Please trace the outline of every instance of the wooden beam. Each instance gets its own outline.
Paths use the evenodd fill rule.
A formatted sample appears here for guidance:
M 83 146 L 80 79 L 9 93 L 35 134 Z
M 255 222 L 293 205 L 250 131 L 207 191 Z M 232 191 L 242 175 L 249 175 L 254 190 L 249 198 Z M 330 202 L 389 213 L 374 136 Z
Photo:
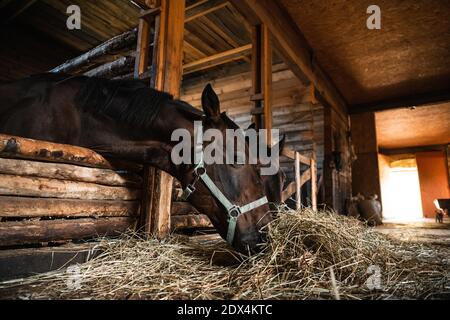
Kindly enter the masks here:
M 152 9 L 160 6 L 160 0 L 131 0 L 134 2 L 139 5 L 141 9 Z
M 0 156 L 7 158 L 18 158 L 63 163 L 68 163 L 91 167 L 106 168 L 114 168 L 107 160 L 97 153 L 89 149 L 81 147 L 36 140 L 14 136 L 0 134 Z
M 142 10 L 139 16 L 139 18 L 143 18 L 149 22 L 152 22 L 156 16 L 160 13 L 160 8 L 151 8 L 153 9 L 143 10 Z
M 139 214 L 139 201 L 98 200 L 91 200 L 83 199 L 79 200 L 75 199 L 39 198 L 11 196 L 0 196 L 0 217 L 13 218 L 20 218 L 63 217 L 77 218 L 84 217 L 94 217 L 92 218 L 105 217 L 136 216 Z
M 97 200 L 135 200 L 141 198 L 141 190 L 122 187 L 114 187 L 101 185 L 92 183 L 78 182 L 45 178 L 31 177 L 25 177 L 14 175 L 0 174 L 0 195 L 37 197 L 54 198 L 76 199 Z
M 240 59 L 251 52 L 252 45 L 250 44 L 244 46 L 236 48 L 223 52 L 207 57 L 188 63 L 183 66 L 183 73 L 188 74 L 209 68 L 215 66 L 226 63 L 238 59 Z
M 149 65 L 150 38 L 150 23 L 148 19 L 144 18 L 140 18 L 139 21 L 138 34 L 137 38 L 136 57 L 134 69 L 134 78 L 139 80 L 140 75 L 146 72 Z M 145 12 L 141 12 L 141 16 L 142 14 Z
M 192 10 L 200 6 L 201 6 L 210 1 L 211 0 L 199 0 L 194 3 L 186 7 L 186 12 L 190 10 Z
M 137 29 L 135 29 L 125 32 L 122 34 L 114 37 L 99 45 L 85 53 L 75 58 L 71 59 L 49 71 L 55 73 L 61 72 L 62 73 L 67 73 L 76 72 L 84 66 L 91 63 L 95 60 L 103 56 L 112 54 L 117 52 L 125 48 L 131 47 L 135 44 L 137 37 Z
M 374 112 L 393 109 L 425 106 L 443 103 L 450 102 L 450 87 L 448 90 L 437 92 L 432 92 L 424 94 L 420 94 L 380 101 L 363 104 L 353 105 L 349 107 L 350 114 L 358 114 L 366 112 Z
M 37 177 L 64 180 L 93 183 L 109 186 L 137 187 L 141 187 L 142 183 L 141 177 L 135 174 L 124 173 L 120 174 L 110 169 L 91 168 L 69 164 L 51 163 L 37 161 L 33 161 L 13 159 L 6 159 L 0 158 L 0 174 Z
M 262 100 L 264 99 L 262 87 L 262 25 L 253 25 L 252 28 L 252 54 L 251 67 L 252 89 L 252 95 L 251 100 L 253 103 L 253 110 L 258 111 L 262 110 Z M 258 130 L 263 127 L 262 120 L 262 113 L 258 113 L 252 114 L 252 119 L 255 124 L 255 129 Z
M 85 76 L 92 77 L 96 77 L 109 78 L 123 74 L 128 72 L 132 69 L 135 62 L 135 57 L 129 56 L 125 56 L 116 60 L 97 67 L 84 73 Z
M 317 62 L 313 51 L 300 30 L 291 17 L 280 4 L 278 1 L 268 0 L 232 0 L 233 5 L 244 15 L 248 21 L 253 22 L 259 21 L 267 26 L 273 36 L 274 41 L 281 54 L 286 62 L 301 81 L 307 86 L 311 81 L 317 90 L 330 104 L 334 108 L 340 113 L 347 114 L 347 107 L 346 103 L 339 92 Z
M 225 7 L 228 5 L 228 1 L 222 0 L 211 0 L 207 1 L 202 1 L 187 8 L 185 17 L 185 21 L 186 23 L 208 14 L 215 11 Z
M 267 145 L 272 147 L 272 81 L 272 49 L 270 36 L 270 32 L 266 25 L 262 25 L 262 61 L 263 65 L 262 69 L 263 75 L 263 85 L 264 107 L 264 127 L 267 131 Z
M 393 148 L 395 149 L 387 148 L 379 148 L 379 153 L 385 155 L 409 154 L 411 154 L 422 152 L 442 151 L 446 151 L 447 145 L 430 145 L 428 146 L 420 146 L 401 148 Z
M 183 69 L 182 62 L 184 35 L 185 11 L 185 0 L 161 0 L 161 13 L 158 20 L 156 32 L 158 36 L 155 40 L 157 53 L 155 67 L 155 88 L 159 90 L 167 92 L 171 94 L 177 99 L 180 95 L 180 89 Z M 151 182 L 152 184 L 151 190 L 152 194 L 150 204 L 147 208 L 146 229 L 155 236 L 162 238 L 168 235 L 170 231 L 170 225 L 171 199 L 173 183 L 173 178 L 165 172 L 159 171 L 154 174 Z

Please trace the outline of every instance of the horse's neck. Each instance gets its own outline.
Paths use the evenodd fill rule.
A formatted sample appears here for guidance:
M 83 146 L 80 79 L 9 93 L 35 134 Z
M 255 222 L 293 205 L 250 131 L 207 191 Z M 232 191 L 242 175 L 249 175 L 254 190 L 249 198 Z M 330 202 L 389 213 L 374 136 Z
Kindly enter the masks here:
M 172 145 L 178 143 L 177 141 L 171 141 L 172 134 L 175 130 L 180 129 L 184 129 L 190 132 L 190 133 L 193 138 L 194 130 L 194 121 L 201 120 L 200 113 L 193 112 L 190 115 L 189 111 L 184 111 L 179 107 L 175 101 L 169 101 L 166 105 L 162 107 L 157 116 L 152 126 L 151 134 L 153 135 L 153 138 L 165 143 Z

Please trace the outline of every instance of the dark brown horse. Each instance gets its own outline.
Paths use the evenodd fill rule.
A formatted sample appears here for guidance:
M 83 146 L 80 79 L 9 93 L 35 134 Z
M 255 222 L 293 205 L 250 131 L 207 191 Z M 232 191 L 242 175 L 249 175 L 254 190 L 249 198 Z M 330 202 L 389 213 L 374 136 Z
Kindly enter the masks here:
M 202 121 L 204 129 L 212 128 L 219 129 L 224 135 L 226 129 L 235 129 L 239 127 L 220 110 L 218 97 L 210 86 L 206 87 L 202 95 L 202 103 L 204 114 L 184 102 L 172 99 L 170 95 L 148 88 L 139 81 L 119 81 L 58 74 L 44 74 L 0 85 L 0 132 L 2 133 L 86 147 L 111 156 L 147 163 L 170 174 L 179 180 L 184 188 L 199 176 L 195 174 L 194 165 L 175 165 L 171 160 L 171 151 L 175 143 L 171 141 L 171 133 L 178 128 L 184 128 L 193 134 L 195 121 Z M 238 207 L 244 206 L 264 197 L 264 189 L 273 188 L 269 179 L 262 180 L 257 165 L 225 165 L 213 164 L 205 166 L 205 171 L 212 182 L 227 200 Z M 230 242 L 236 249 L 246 252 L 256 250 L 258 244 L 263 241 L 263 234 L 259 231 L 271 220 L 267 204 L 261 203 L 248 212 L 239 215 L 234 234 Z M 230 210 L 226 209 L 218 197 L 206 183 L 197 183 L 195 191 L 187 200 L 201 212 L 208 216 L 223 238 L 227 238 L 229 232 Z

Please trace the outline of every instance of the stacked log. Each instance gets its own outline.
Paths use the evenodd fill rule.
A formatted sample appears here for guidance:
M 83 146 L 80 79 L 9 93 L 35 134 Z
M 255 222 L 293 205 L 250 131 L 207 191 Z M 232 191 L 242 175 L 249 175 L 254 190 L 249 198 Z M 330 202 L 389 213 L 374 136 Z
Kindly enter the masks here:
M 59 73 L 57 72 L 66 73 L 76 73 L 81 70 L 86 69 L 86 66 L 92 66 L 93 63 L 100 60 L 104 62 L 106 57 L 116 54 L 123 50 L 131 47 L 135 47 L 137 39 L 137 29 L 135 29 L 128 31 L 109 40 L 103 43 L 78 57 L 74 58 L 51 70 L 49 72 Z
M 142 165 L 121 160 L 108 160 L 91 150 L 85 148 L 0 134 L 0 248 L 12 246 L 85 239 L 117 235 L 129 229 L 138 229 L 143 186 Z M 172 208 L 171 227 L 173 231 L 185 229 L 212 227 L 208 217 L 200 214 L 186 202 L 174 202 Z
M 102 236 L 118 235 L 129 229 L 135 229 L 140 209 L 142 178 L 134 172 L 118 170 L 105 158 L 91 150 L 79 147 L 4 135 L 0 135 L 0 247 L 92 238 Z

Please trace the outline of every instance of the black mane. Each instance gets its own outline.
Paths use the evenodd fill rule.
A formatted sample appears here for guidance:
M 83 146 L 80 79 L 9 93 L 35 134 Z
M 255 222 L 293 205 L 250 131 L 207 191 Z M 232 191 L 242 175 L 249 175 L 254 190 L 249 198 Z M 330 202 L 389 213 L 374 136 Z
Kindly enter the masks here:
M 151 126 L 159 111 L 162 105 L 173 98 L 170 94 L 150 88 L 138 80 L 113 80 L 98 78 L 83 77 L 82 85 L 75 99 L 77 107 L 84 111 L 94 113 L 102 113 L 118 121 L 139 129 L 146 129 Z

